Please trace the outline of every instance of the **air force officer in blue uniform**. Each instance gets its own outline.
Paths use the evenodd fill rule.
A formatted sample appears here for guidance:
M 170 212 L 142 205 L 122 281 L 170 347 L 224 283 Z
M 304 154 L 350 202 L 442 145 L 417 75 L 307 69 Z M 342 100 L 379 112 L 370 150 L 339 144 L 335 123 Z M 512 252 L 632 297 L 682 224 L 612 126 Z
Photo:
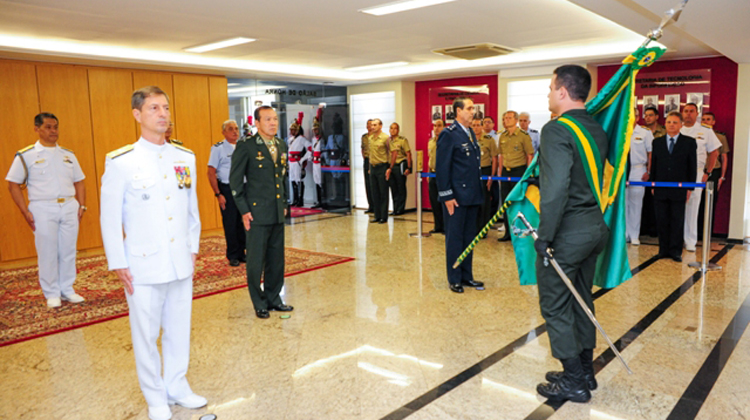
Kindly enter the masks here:
M 196 166 L 193 151 L 165 142 L 164 135 L 169 123 L 169 103 L 166 94 L 159 87 L 151 86 L 134 91 L 132 101 L 133 115 L 140 124 L 142 136 L 138 141 L 108 154 L 101 189 L 101 230 L 108 264 L 124 284 L 128 306 L 136 370 L 142 392 L 149 407 L 148 412 L 150 420 L 167 420 L 172 417 L 168 404 L 177 404 L 191 409 L 207 405 L 206 399 L 193 393 L 186 378 L 189 362 L 193 276 L 201 230 L 195 182 Z M 163 371 L 157 344 L 160 329 L 162 334 Z
M 450 289 L 457 293 L 463 293 L 463 286 L 480 287 L 484 284 L 473 280 L 472 268 L 472 254 L 469 254 L 458 268 L 453 269 L 452 265 L 477 234 L 476 227 L 476 220 L 479 216 L 480 208 L 484 201 L 482 187 L 480 163 L 480 149 L 476 138 L 470 127 L 474 114 L 475 108 L 472 100 L 464 97 L 458 97 L 452 105 L 457 119 L 453 124 L 442 131 L 438 140 L 436 159 L 436 173 L 439 201 L 445 205 L 446 253 L 447 272 Z

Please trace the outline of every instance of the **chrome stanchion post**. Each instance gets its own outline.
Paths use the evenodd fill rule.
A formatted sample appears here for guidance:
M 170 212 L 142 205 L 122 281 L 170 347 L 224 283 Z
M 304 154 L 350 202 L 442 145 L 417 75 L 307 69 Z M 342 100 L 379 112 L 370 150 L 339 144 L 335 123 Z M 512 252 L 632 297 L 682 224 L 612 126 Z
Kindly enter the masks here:
M 416 175 L 416 180 L 415 178 L 417 193 L 417 232 L 408 234 L 411 237 L 429 237 L 432 235 L 429 233 L 423 233 L 422 222 L 422 172 L 417 170 Z
M 706 184 L 704 198 L 704 214 L 702 252 L 702 260 L 699 264 L 697 261 L 689 263 L 689 266 L 697 269 L 702 272 L 721 270 L 722 267 L 709 261 L 709 255 L 711 248 L 711 241 L 713 214 L 713 210 L 714 182 L 707 182 Z

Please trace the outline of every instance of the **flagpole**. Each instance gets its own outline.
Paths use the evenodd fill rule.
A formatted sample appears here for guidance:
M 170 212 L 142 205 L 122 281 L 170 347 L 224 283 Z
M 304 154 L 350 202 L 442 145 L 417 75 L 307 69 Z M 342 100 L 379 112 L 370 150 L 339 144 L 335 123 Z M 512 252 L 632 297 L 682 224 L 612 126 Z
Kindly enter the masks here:
M 677 22 L 681 13 L 688 1 L 689 0 L 683 0 L 674 7 L 666 11 L 662 18 L 659 26 L 650 30 L 646 39 L 640 47 L 646 47 L 651 41 L 655 41 L 659 39 L 663 36 L 663 29 L 673 23 Z

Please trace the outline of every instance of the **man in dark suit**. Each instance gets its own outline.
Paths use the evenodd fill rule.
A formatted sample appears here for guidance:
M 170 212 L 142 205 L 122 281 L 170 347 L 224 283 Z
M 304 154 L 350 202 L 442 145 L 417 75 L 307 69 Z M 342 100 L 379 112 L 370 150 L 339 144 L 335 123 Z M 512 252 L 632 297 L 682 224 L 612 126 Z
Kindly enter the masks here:
M 277 137 L 278 119 L 275 110 L 269 106 L 262 106 L 255 110 L 255 119 L 258 130 L 257 134 L 239 140 L 233 154 L 230 172 L 230 186 L 237 208 L 241 214 L 246 234 L 247 260 L 246 264 L 248 288 L 257 318 L 269 318 L 269 310 L 282 311 L 293 311 L 292 306 L 285 305 L 280 296 L 284 283 L 284 221 L 286 213 L 287 157 L 286 143 Z M 264 274 L 264 289 L 260 289 L 261 274 Z
M 588 114 L 585 105 L 592 79 L 585 68 L 575 65 L 565 65 L 556 69 L 551 80 L 549 98 L 549 109 L 560 117 L 543 125 L 539 152 L 540 172 L 540 220 L 535 248 L 539 255 L 536 262 L 537 279 L 541 312 L 546 322 L 553 357 L 562 361 L 564 372 L 550 372 L 545 376 L 549 382 L 537 385 L 538 393 L 552 400 L 586 402 L 591 398 L 590 390 L 597 388 L 593 370 L 593 350 L 596 346 L 596 329 L 551 264 L 545 264 L 548 248 L 555 249 L 553 255 L 590 310 L 594 311 L 592 292 L 597 257 L 606 244 L 609 232 L 593 190 L 586 174 L 586 165 L 578 151 L 579 138 L 573 134 L 573 125 L 583 132 L 588 131 L 592 140 L 590 147 L 604 162 L 608 152 L 608 140 L 603 128 Z M 599 173 L 603 173 L 603 165 L 593 165 Z
M 667 134 L 654 140 L 653 146 L 650 179 L 653 182 L 695 182 L 697 167 L 697 144 L 694 138 L 680 134 L 682 126 L 682 115 L 678 112 L 670 112 L 665 123 Z M 685 207 L 692 191 L 680 188 L 654 188 L 654 202 L 659 240 L 659 258 L 671 258 L 677 262 L 682 262 L 681 258 L 684 235 Z
M 456 116 L 455 122 L 440 133 L 437 144 L 436 169 L 439 201 L 445 204 L 446 244 L 446 258 L 448 279 L 452 292 L 463 293 L 463 286 L 482 287 L 483 283 L 474 280 L 472 270 L 472 254 L 469 254 L 458 268 L 453 269 L 452 265 L 474 238 L 476 231 L 476 220 L 484 200 L 480 167 L 480 150 L 478 142 L 470 127 L 474 114 L 474 105 L 472 100 L 464 97 L 458 97 L 452 105 Z

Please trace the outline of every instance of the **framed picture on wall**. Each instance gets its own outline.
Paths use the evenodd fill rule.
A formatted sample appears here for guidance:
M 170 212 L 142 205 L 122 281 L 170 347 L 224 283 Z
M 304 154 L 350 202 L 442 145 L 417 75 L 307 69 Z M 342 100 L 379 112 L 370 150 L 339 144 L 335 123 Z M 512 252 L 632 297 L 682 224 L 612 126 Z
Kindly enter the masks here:
M 669 113 L 674 111 L 679 113 L 680 109 L 680 94 L 671 94 L 665 95 L 664 106 L 664 116 L 666 117 Z
M 648 95 L 643 97 L 642 102 L 643 108 L 641 114 L 645 114 L 645 110 L 650 108 L 658 110 L 658 95 Z
M 703 100 L 703 93 L 688 93 L 687 95 L 687 99 L 686 103 L 693 103 L 697 105 L 697 109 L 699 114 L 703 113 L 702 112 Z
M 437 120 L 443 118 L 442 111 L 442 106 L 440 105 L 433 105 L 431 108 L 432 112 L 431 113 L 431 121 Z
M 477 118 L 481 120 L 483 120 L 485 116 L 485 104 L 479 103 L 475 103 L 475 118 Z
M 452 104 L 450 105 L 445 105 L 445 123 L 448 124 L 452 124 L 455 119 L 455 114 L 453 110 L 453 106 Z

